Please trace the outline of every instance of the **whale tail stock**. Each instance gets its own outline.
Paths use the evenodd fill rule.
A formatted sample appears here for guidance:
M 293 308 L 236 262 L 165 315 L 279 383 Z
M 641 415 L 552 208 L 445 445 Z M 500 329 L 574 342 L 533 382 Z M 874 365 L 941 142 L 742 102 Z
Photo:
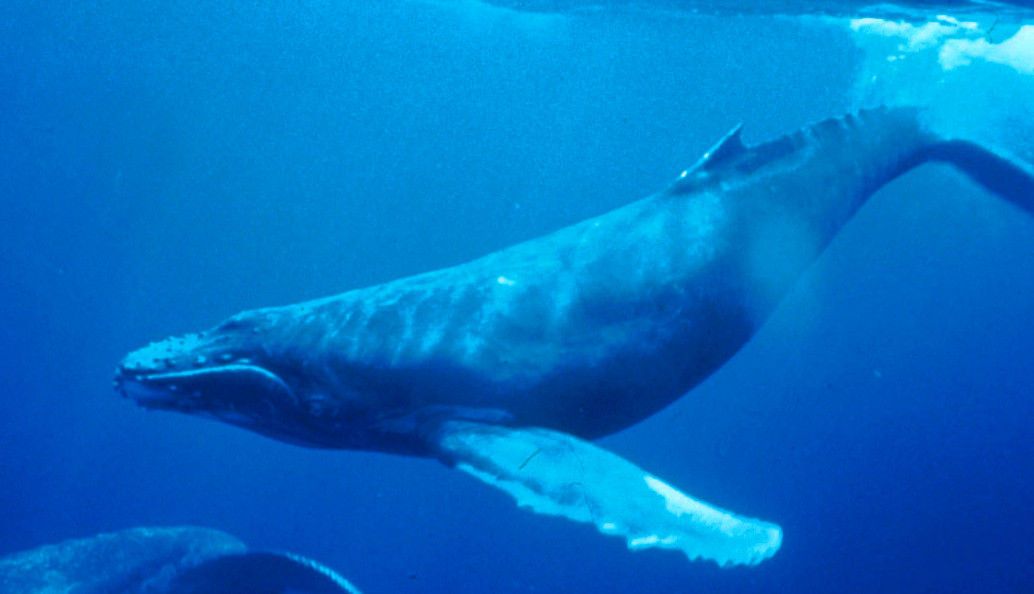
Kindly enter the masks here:
M 1018 159 L 1006 156 L 972 141 L 957 139 L 942 139 L 936 136 L 934 140 L 920 151 L 919 157 L 923 161 L 939 162 L 952 165 L 984 188 L 1025 211 L 1034 216 L 1034 167 Z
M 924 107 L 906 107 L 901 106 L 860 110 L 855 117 L 836 118 L 837 123 L 849 120 L 868 122 L 871 126 L 859 125 L 859 133 L 864 137 L 853 148 L 864 147 L 862 151 L 882 149 L 886 154 L 882 166 L 890 169 L 877 177 L 878 182 L 873 190 L 896 177 L 926 163 L 940 163 L 950 165 L 987 190 L 1030 214 L 1034 214 L 1034 165 L 1012 155 L 996 146 L 989 146 L 986 141 L 970 138 L 967 133 L 953 130 L 954 126 L 943 119 L 935 117 L 932 111 Z
M 663 194 L 671 196 L 684 196 L 700 191 L 725 192 L 744 185 L 761 201 L 776 199 L 784 209 L 814 232 L 811 238 L 816 246 L 825 246 L 873 194 L 890 181 L 925 163 L 935 162 L 951 165 L 987 190 L 1029 213 L 1034 215 L 1034 166 L 955 129 L 960 127 L 934 115 L 933 111 L 924 107 L 890 106 L 860 110 L 843 116 L 826 119 L 781 137 L 754 145 L 745 145 L 741 139 L 741 126 L 735 127 L 680 176 Z M 797 278 L 794 273 L 785 280 L 792 282 Z M 799 263 L 805 267 L 810 259 Z

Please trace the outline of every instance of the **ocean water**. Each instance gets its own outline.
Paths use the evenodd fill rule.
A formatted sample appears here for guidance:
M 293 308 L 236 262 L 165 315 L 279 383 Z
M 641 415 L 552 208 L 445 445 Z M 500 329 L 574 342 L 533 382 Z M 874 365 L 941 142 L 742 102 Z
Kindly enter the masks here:
M 744 139 L 754 143 L 869 104 L 924 104 L 946 128 L 1034 161 L 1034 34 L 1020 2 L 998 15 L 994 6 L 951 19 L 918 3 L 907 11 L 918 16 L 780 14 L 730 7 L 717 13 L 676 6 L 549 6 L 530 11 L 469 1 L 313 2 L 257 7 L 253 3 L 14 2 L 0 8 L 0 554 L 131 526 L 193 524 L 223 529 L 257 548 L 297 551 L 335 568 L 366 592 L 1034 592 L 1034 367 L 1034 221 L 947 167 L 926 165 L 882 188 L 850 223 L 747 347 L 707 381 L 661 413 L 599 443 L 708 501 L 781 524 L 786 536 L 780 553 L 756 567 L 723 569 L 670 552 L 633 551 L 587 527 L 518 510 L 506 496 L 431 461 L 380 454 L 304 449 L 202 419 L 141 410 L 111 391 L 112 370 L 124 353 L 157 338 L 207 327 L 242 309 L 301 301 L 457 263 L 609 210 L 664 187 L 735 124 L 744 123 Z

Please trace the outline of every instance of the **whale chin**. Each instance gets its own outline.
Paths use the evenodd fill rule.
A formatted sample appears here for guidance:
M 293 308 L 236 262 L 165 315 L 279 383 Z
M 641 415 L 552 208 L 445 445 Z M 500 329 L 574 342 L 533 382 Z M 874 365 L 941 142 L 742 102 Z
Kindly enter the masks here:
M 213 412 L 223 409 L 246 409 L 249 403 L 259 401 L 285 403 L 295 401 L 293 391 L 278 375 L 262 367 L 251 364 L 231 364 L 178 371 L 143 371 L 124 366 L 118 370 L 115 381 L 116 387 L 122 395 L 149 409 L 174 410 L 184 412 Z

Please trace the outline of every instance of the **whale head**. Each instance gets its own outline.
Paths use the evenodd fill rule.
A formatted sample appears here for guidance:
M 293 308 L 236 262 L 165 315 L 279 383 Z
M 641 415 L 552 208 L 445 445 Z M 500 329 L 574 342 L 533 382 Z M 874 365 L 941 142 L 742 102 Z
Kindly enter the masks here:
M 312 361 L 305 346 L 306 334 L 282 312 L 270 309 L 242 313 L 207 331 L 165 339 L 131 352 L 121 362 L 116 371 L 114 384 L 117 391 L 146 409 L 165 410 L 212 418 L 281 440 L 316 447 L 347 447 L 348 432 L 342 430 L 357 413 L 337 388 L 332 399 L 326 395 L 332 391 L 320 383 L 320 375 L 312 370 Z

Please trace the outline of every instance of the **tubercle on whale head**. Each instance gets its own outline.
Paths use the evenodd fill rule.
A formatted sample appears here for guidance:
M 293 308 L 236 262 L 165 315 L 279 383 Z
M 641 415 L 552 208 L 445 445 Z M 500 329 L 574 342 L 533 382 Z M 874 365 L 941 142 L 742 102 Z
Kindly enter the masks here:
M 328 387 L 319 385 L 319 375 L 309 372 L 305 349 L 293 346 L 290 337 L 295 330 L 288 317 L 275 309 L 243 312 L 207 331 L 165 339 L 131 352 L 122 361 L 116 370 L 114 384 L 116 391 L 147 409 L 172 411 L 213 418 L 284 441 L 317 447 L 338 447 L 334 439 L 346 440 L 347 435 L 320 434 L 319 425 L 347 431 L 347 418 L 354 414 L 345 398 L 328 396 Z

